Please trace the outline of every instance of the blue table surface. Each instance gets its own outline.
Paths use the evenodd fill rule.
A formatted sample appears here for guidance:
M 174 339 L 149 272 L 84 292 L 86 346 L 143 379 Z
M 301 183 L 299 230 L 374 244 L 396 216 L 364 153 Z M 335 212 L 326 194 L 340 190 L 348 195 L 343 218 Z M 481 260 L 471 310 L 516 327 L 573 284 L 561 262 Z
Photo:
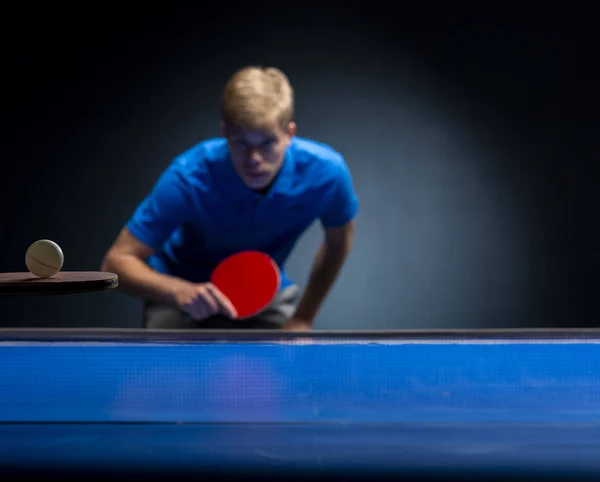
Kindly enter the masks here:
M 36 342 L 0 343 L 0 422 L 130 422 L 261 423 L 380 422 L 600 422 L 600 344 L 595 342 L 469 343 L 345 342 L 302 344 L 267 342 L 245 343 L 182 343 L 80 343 Z
M 384 475 L 389 471 L 408 471 L 431 474 L 458 471 L 464 474 L 519 475 L 567 475 L 584 477 L 600 474 L 600 424 L 451 424 L 407 424 L 215 424 L 202 425 L 154 424 L 124 425 L 116 424 L 0 425 L 0 468 L 25 467 L 45 469 L 60 468 L 106 470 L 186 471 L 218 468 L 220 472 L 248 470 L 289 470 L 338 475 L 342 473 Z
M 303 339 L 194 340 L 172 336 L 168 339 L 0 339 L 0 467 L 41 466 L 165 469 L 221 468 L 296 469 L 323 473 L 345 471 L 374 473 L 394 469 L 437 471 L 524 472 L 577 475 L 600 474 L 600 335 L 585 337 L 513 338 L 391 339 L 326 338 Z

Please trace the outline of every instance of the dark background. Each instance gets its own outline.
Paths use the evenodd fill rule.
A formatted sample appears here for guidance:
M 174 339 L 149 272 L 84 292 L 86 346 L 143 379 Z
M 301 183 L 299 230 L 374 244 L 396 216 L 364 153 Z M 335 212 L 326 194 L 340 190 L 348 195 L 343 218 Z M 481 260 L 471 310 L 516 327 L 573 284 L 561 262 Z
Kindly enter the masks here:
M 430 6 L 425 12 L 404 5 L 334 7 L 307 3 L 231 4 L 221 11 L 204 8 L 173 11 L 145 6 L 136 11 L 76 6 L 63 10 L 29 6 L 27 11 L 7 10 L 2 38 L 2 175 L 0 239 L 0 271 L 23 271 L 26 248 L 36 239 L 51 238 L 65 250 L 65 270 L 96 270 L 118 231 L 173 157 L 202 139 L 218 135 L 218 98 L 223 84 L 234 71 L 248 64 L 275 65 L 287 73 L 296 91 L 298 134 L 330 144 L 347 156 L 361 204 L 355 250 L 315 324 L 318 329 L 582 327 L 598 324 L 598 188 L 592 165 L 598 161 L 597 26 L 592 13 L 571 3 L 553 11 L 544 4 L 534 11 L 484 11 Z M 141 327 L 140 303 L 117 292 L 40 298 L 0 298 L 2 326 Z M 303 285 L 320 235 L 317 224 L 302 239 L 288 265 L 289 273 Z

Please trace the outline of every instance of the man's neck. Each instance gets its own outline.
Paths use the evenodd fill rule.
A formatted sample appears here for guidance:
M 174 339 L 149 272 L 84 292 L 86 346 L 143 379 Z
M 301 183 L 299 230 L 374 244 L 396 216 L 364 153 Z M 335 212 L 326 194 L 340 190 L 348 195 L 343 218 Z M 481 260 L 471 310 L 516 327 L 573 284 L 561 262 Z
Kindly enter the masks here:
M 272 181 L 269 185 L 263 188 L 254 190 L 256 193 L 262 196 L 266 196 L 271 188 L 273 184 L 273 182 Z

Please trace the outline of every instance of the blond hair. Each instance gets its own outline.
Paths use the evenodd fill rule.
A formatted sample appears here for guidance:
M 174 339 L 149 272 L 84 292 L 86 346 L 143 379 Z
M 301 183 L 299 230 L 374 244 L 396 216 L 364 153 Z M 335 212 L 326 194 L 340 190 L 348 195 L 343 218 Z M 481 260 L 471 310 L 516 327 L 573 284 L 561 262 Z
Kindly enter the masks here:
M 286 75 L 278 69 L 250 66 L 237 71 L 228 81 L 224 88 L 221 100 L 221 120 L 227 124 L 250 128 L 262 128 L 275 122 L 285 129 L 292 120 L 294 112 L 294 92 Z

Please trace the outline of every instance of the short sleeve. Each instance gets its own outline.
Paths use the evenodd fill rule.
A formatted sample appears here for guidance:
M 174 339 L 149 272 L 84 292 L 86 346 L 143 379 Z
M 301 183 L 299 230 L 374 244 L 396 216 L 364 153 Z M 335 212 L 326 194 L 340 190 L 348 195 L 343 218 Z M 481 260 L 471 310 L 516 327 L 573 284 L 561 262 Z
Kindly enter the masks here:
M 188 220 L 192 207 L 191 189 L 190 185 L 185 179 L 183 174 L 177 170 L 176 165 L 171 167 L 163 173 L 154 186 L 152 192 L 142 201 L 126 224 L 129 231 L 142 242 L 154 249 L 160 248 L 176 229 Z
M 320 217 L 320 221 L 324 228 L 330 228 L 343 226 L 349 222 L 357 215 L 359 207 L 359 201 L 354 189 L 352 178 L 349 169 L 345 163 L 342 162 L 336 166 L 335 171 L 332 193 Z

